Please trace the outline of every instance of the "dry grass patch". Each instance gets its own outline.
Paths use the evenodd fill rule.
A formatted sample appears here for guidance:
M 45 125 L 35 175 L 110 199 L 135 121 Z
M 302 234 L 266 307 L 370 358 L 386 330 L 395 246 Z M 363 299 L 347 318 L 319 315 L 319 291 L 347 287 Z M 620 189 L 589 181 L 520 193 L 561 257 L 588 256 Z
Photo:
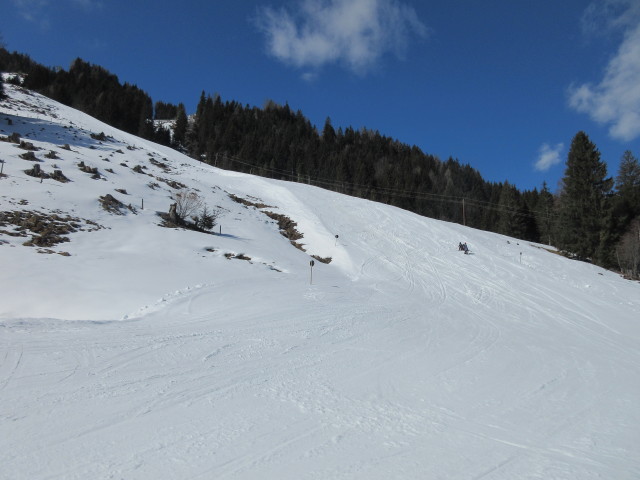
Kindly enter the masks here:
M 99 197 L 99 201 L 104 210 L 112 214 L 119 215 L 125 215 L 127 212 L 127 210 L 133 212 L 131 213 L 137 214 L 136 210 L 131 204 L 127 205 L 117 199 L 110 194 Z
M 99 172 L 97 167 L 90 167 L 87 165 L 85 165 L 84 161 L 81 161 L 78 165 L 79 170 L 83 171 L 85 173 L 90 174 L 92 179 L 99 179 L 102 177 L 100 173 Z
M 332 260 L 332 257 L 321 257 L 317 255 L 312 255 L 312 259 L 313 258 L 318 261 L 325 264 L 329 264 Z
M 280 233 L 288 239 L 289 239 L 290 243 L 300 250 L 305 251 L 302 244 L 296 241 L 303 238 L 303 234 L 296 229 L 297 223 L 284 215 L 269 211 L 262 212 L 272 219 L 277 221 Z
M 248 207 L 251 206 L 259 209 L 264 208 L 273 208 L 275 207 L 262 203 L 258 198 L 252 198 L 257 201 L 250 200 L 237 196 L 233 194 L 229 194 L 230 198 L 237 203 L 239 203 Z
M 159 161 L 154 159 L 155 158 L 150 158 L 149 160 L 152 164 L 161 169 L 166 173 L 170 173 L 171 169 L 168 164 Z
M 156 176 L 155 178 L 159 181 L 164 183 L 177 190 L 184 189 L 188 188 L 187 187 L 186 185 L 180 182 L 173 180 L 171 180 Z
M 31 239 L 22 244 L 26 246 L 35 246 L 48 248 L 58 244 L 70 241 L 66 235 L 79 231 L 93 231 L 105 228 L 89 220 L 83 220 L 77 217 L 65 216 L 55 213 L 47 214 L 40 212 L 24 210 L 0 212 L 0 228 L 14 226 L 13 231 L 0 229 L 0 234 L 16 237 L 27 237 L 31 235 Z

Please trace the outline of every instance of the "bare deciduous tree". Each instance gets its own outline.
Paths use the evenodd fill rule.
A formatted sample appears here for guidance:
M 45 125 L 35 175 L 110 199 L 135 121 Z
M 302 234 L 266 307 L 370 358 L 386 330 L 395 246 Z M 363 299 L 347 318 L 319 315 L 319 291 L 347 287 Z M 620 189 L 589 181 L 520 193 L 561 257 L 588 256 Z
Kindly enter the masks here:
M 622 237 L 616 249 L 617 256 L 620 268 L 624 274 L 632 278 L 640 278 L 640 216 L 632 221 L 629 229 Z
M 186 192 L 179 192 L 174 195 L 173 198 L 176 204 L 176 214 L 180 221 L 183 221 L 202 208 L 204 201 L 196 192 L 192 191 Z

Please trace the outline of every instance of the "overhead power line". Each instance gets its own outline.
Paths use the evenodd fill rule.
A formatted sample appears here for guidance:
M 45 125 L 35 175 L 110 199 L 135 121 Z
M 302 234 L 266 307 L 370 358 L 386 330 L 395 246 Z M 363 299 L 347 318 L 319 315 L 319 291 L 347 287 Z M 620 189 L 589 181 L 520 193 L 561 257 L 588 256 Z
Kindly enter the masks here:
M 292 171 L 252 163 L 232 155 L 224 154 L 219 158 L 217 153 L 214 165 L 218 166 L 218 159 L 245 166 L 263 173 L 277 175 L 298 183 L 307 183 L 336 190 L 348 188 L 365 190 L 388 197 L 435 201 L 444 203 L 465 204 L 465 206 L 479 208 L 508 213 L 518 216 L 529 218 L 536 218 L 541 216 L 551 219 L 558 216 L 551 212 L 544 212 L 531 210 L 527 213 L 522 212 L 517 209 L 482 200 L 475 199 L 463 196 L 457 196 L 386 187 L 374 186 L 318 177 L 311 178 L 308 174 L 299 174 Z M 299 181 L 306 178 L 307 182 Z

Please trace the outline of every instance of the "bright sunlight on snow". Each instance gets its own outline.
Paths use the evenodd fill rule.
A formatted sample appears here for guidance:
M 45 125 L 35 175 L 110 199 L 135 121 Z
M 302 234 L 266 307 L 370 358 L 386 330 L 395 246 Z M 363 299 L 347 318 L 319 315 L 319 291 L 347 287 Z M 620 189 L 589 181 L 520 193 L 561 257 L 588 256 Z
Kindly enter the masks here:
M 88 116 L 20 88 L 6 84 L 8 99 L 0 103 L 0 139 L 16 134 L 23 143 L 1 141 L 0 224 L 0 477 L 8 479 L 148 479 L 152 478 L 233 479 L 635 479 L 640 478 L 640 285 L 591 265 L 566 259 L 538 245 L 419 216 L 399 209 L 307 186 L 220 170 L 109 127 Z M 193 191 L 221 214 L 212 234 L 158 226 L 179 191 Z M 55 216 L 72 229 L 59 244 L 27 246 L 38 223 Z M 266 211 L 284 215 L 296 222 L 305 252 L 292 246 Z M 124 204 L 118 215 L 104 209 L 98 199 L 109 194 Z M 36 163 L 49 177 L 58 169 L 70 182 L 27 175 Z M 310 268 L 311 254 L 332 260 Z M 470 255 L 458 251 L 458 242 L 468 242 Z

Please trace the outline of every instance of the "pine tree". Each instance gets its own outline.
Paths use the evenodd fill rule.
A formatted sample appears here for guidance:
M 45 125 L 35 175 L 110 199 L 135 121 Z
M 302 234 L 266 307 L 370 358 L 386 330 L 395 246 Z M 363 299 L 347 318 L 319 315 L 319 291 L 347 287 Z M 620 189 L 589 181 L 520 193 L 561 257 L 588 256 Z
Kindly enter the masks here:
M 154 118 L 157 120 L 174 120 L 177 115 L 177 106 L 170 103 L 163 102 L 161 101 L 157 101 L 154 106 Z
M 333 144 L 336 139 L 336 133 L 332 125 L 330 117 L 327 117 L 324 126 L 322 134 L 322 139 L 329 144 Z
M 553 195 L 549 190 L 546 182 L 543 182 L 543 186 L 540 192 L 536 206 L 536 219 L 540 236 L 541 242 L 551 245 L 553 243 L 554 229 L 554 217 L 555 213 L 554 204 L 554 199 Z
M 624 234 L 632 220 L 636 217 L 640 215 L 640 164 L 630 151 L 627 151 L 623 154 L 616 179 L 616 194 L 613 200 L 614 234 L 619 237 Z
M 606 256 L 607 224 L 610 209 L 608 199 L 613 183 L 612 178 L 606 178 L 607 172 L 606 164 L 600 160 L 600 153 L 585 133 L 581 131 L 573 138 L 566 164 L 565 174 L 562 180 L 562 190 L 560 195 L 559 216 L 559 247 L 564 251 L 582 260 L 590 259 L 601 264 Z
M 640 239 L 638 225 L 640 225 L 640 165 L 637 158 L 633 156 L 632 151 L 627 151 L 623 154 L 616 179 L 616 194 L 613 200 L 613 209 L 611 227 L 612 241 L 617 243 L 616 254 L 616 263 L 620 269 L 632 276 L 636 276 L 638 263 L 635 259 L 636 252 Z
M 177 113 L 174 131 L 174 138 L 173 136 L 174 145 L 178 147 L 185 144 L 186 134 L 188 125 L 188 121 L 184 105 L 180 103 L 177 108 Z
M 520 205 L 516 188 L 505 181 L 500 194 L 499 203 L 499 216 L 498 220 L 497 231 L 505 235 L 521 238 L 522 229 L 521 220 L 518 213 Z
M 498 218 L 497 231 L 502 234 L 526 240 L 539 241 L 539 235 L 535 220 L 522 196 L 515 186 L 505 182 L 500 195 L 499 202 L 499 214 Z
M 631 222 L 627 231 L 622 237 L 616 248 L 616 257 L 620 270 L 631 278 L 639 279 L 640 275 L 640 217 L 637 217 Z
M 616 178 L 616 189 L 618 194 L 630 204 L 634 206 L 636 209 L 640 208 L 640 164 L 637 158 L 633 155 L 631 151 L 626 151 L 623 155 L 620 165 L 618 174 Z M 640 214 L 640 211 L 636 211 L 635 214 Z

